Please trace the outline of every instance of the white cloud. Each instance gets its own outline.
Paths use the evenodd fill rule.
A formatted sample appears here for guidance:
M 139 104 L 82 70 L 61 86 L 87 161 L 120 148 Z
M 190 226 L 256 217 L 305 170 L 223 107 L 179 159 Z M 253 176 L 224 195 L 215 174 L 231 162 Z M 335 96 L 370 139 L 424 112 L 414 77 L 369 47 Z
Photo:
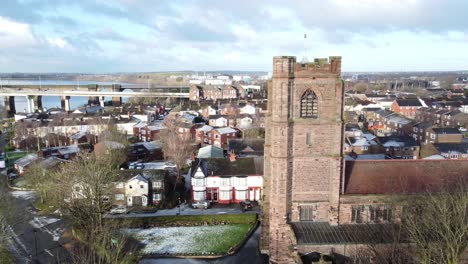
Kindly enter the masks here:
M 67 41 L 62 38 L 58 37 L 53 37 L 49 38 L 46 38 L 47 42 L 52 46 L 64 49 L 65 48 L 70 47 Z
M 32 31 L 31 27 L 27 24 L 15 22 L 4 17 L 0 17 L 0 48 L 19 48 L 31 46 L 36 44 L 36 39 Z

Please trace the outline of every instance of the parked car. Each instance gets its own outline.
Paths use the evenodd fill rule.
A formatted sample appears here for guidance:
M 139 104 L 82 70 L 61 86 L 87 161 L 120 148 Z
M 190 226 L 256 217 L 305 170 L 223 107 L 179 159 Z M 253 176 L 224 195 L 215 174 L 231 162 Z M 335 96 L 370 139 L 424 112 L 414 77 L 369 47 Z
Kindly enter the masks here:
M 110 214 L 125 214 L 129 213 L 128 209 L 125 207 L 115 207 L 117 208 L 113 208 L 110 210 Z
M 241 201 L 240 204 L 241 210 L 244 212 L 248 210 L 252 210 L 253 209 L 252 204 L 249 200 L 244 200 L 246 201 Z
M 196 201 L 192 203 L 192 207 L 196 209 L 198 208 L 199 209 L 208 209 L 210 206 L 210 202 L 205 200 L 203 201 Z

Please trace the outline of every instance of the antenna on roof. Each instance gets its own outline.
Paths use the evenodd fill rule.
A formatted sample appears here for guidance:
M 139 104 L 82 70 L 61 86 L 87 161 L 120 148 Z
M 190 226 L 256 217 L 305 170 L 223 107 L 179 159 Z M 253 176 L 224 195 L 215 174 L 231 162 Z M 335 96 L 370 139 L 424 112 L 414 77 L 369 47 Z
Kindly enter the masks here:
M 305 32 L 304 37 L 304 57 L 302 59 L 301 63 L 307 63 L 309 62 L 307 56 L 307 47 L 306 45 L 307 35 Z

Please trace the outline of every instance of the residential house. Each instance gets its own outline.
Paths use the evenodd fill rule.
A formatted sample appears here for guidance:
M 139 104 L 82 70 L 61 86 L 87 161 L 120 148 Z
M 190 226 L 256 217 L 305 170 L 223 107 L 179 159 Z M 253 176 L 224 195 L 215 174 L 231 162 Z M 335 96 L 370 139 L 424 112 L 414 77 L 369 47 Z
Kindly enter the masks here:
M 468 143 L 463 142 L 461 143 L 436 143 L 423 145 L 421 149 L 421 157 L 426 159 L 437 156 L 441 156 L 447 159 L 457 159 L 468 160 Z
M 265 140 L 263 139 L 229 139 L 228 142 L 228 153 L 233 153 L 238 157 L 246 157 L 263 156 L 264 154 L 264 146 Z
M 225 127 L 229 125 L 228 119 L 229 117 L 225 115 L 211 115 L 213 116 L 209 116 L 209 122 L 208 124 L 213 127 Z
M 197 128 L 196 131 L 195 141 L 198 143 L 208 144 L 208 131 L 209 133 L 212 129 L 213 131 L 213 127 L 208 125 L 204 125 L 202 126 Z
M 392 104 L 391 109 L 393 112 L 398 113 L 409 118 L 410 118 L 414 119 L 416 115 L 417 110 L 423 106 L 420 101 L 419 99 L 396 99 Z
M 258 201 L 262 200 L 263 192 L 263 158 L 236 158 L 233 154 L 229 159 L 225 158 L 209 159 L 195 159 L 192 164 L 189 174 L 190 177 L 192 201 L 202 201 L 207 200 L 213 203 L 225 204 L 238 203 L 245 200 Z
M 218 113 L 218 107 L 215 105 L 208 105 L 201 109 L 200 112 L 203 116 L 208 117 L 213 115 L 217 115 Z
M 347 154 L 357 155 L 368 154 L 381 154 L 384 152 L 381 146 L 376 141 L 376 137 L 369 133 L 364 133 L 360 136 L 355 137 L 349 136 L 345 138 L 344 148 L 344 152 Z
M 228 140 L 234 138 L 238 138 L 238 131 L 232 128 L 228 127 L 224 127 L 222 128 L 218 128 L 214 129 L 209 132 L 208 133 L 208 144 L 217 146 L 222 148 L 226 148 Z
M 57 157 L 61 159 L 68 160 L 72 158 L 77 155 L 80 151 L 79 147 L 75 145 L 70 145 L 68 146 L 55 147 L 45 148 L 41 149 L 40 154 L 42 157 L 46 158 L 52 156 L 53 156 Z
M 253 115 L 257 113 L 257 108 L 255 106 L 250 104 L 246 104 L 246 105 L 240 108 L 239 112 L 240 114 L 244 114 Z
M 129 145 L 128 152 L 128 160 L 131 161 L 151 161 L 162 160 L 164 159 L 163 154 L 162 147 L 162 143 L 159 141 L 151 141 L 147 142 L 142 142 L 136 143 Z
M 419 122 L 414 124 L 413 125 L 412 131 L 410 135 L 411 136 L 416 140 L 416 142 L 419 144 L 426 142 L 426 130 L 432 127 L 432 123 L 428 122 Z
M 433 127 L 426 130 L 426 138 L 425 143 L 458 143 L 462 142 L 463 136 L 461 132 L 458 128 L 451 127 L 447 127 L 441 128 Z
M 420 147 L 416 142 L 413 137 L 408 136 L 396 135 L 385 137 L 378 137 L 377 139 L 378 141 L 384 149 L 384 152 L 389 159 L 418 159 L 419 155 Z

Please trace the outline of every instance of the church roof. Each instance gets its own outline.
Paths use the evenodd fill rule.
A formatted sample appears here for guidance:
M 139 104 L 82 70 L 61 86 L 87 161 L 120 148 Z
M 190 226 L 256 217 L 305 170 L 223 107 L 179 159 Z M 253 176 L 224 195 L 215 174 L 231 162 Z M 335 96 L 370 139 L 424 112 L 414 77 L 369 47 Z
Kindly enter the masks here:
M 462 183 L 468 181 L 468 162 L 465 160 L 374 160 L 370 161 L 346 161 L 344 189 L 344 194 L 395 194 L 436 192 L 454 188 L 458 186 Z
M 372 243 L 376 244 L 383 243 L 392 243 L 395 239 L 395 230 L 398 226 L 390 224 L 351 224 L 332 226 L 326 222 L 292 222 L 291 225 L 297 238 L 297 242 L 299 245 L 310 244 L 314 245 L 321 244 L 367 244 Z

